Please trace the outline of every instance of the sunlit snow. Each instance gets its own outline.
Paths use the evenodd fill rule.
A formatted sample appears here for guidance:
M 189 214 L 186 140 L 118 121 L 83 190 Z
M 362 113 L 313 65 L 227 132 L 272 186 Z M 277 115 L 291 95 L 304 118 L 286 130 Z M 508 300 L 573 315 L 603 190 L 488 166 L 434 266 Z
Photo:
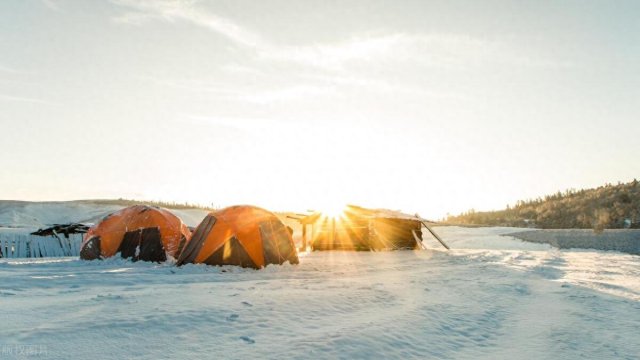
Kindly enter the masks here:
M 634 358 L 640 351 L 637 333 L 640 315 L 639 287 L 640 257 L 616 253 L 558 250 L 501 236 L 512 229 L 490 229 L 436 228 L 455 250 L 450 252 L 434 251 L 359 252 L 318 252 L 302 254 L 299 265 L 270 266 L 262 270 L 194 265 L 175 267 L 173 263 L 158 264 L 112 259 L 89 262 L 72 259 L 0 259 L 0 301 L 2 305 L 0 338 L 4 344 L 34 344 L 50 358 L 66 359 L 103 357 L 124 358 L 243 358 L 259 355 L 268 358 L 476 358 Z

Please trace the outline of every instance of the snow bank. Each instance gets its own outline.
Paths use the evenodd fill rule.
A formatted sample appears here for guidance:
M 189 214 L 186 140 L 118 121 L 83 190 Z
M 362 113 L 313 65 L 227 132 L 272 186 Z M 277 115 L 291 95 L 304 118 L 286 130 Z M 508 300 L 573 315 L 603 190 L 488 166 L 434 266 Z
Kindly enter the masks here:
M 55 236 L 41 236 L 31 235 L 28 230 L 20 229 L 0 229 L 0 257 L 13 258 L 40 257 L 73 256 L 79 256 L 79 252 L 83 237 L 83 234 L 69 234 L 69 238 L 63 235 Z

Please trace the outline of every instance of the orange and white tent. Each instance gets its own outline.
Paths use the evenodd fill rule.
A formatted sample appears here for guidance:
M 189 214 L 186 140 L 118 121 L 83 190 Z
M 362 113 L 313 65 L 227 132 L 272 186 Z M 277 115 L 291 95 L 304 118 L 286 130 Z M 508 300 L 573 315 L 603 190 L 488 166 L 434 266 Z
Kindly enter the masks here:
M 80 258 L 87 260 L 100 259 L 114 256 L 119 252 L 123 258 L 130 258 L 134 260 L 153 261 L 159 262 L 164 261 L 169 257 L 177 257 L 181 249 L 191 236 L 189 229 L 179 218 L 166 209 L 143 205 L 135 205 L 110 214 L 85 234 L 81 247 Z
M 235 265 L 244 267 L 261 268 L 269 264 L 282 264 L 288 261 L 293 264 L 298 264 L 298 256 L 290 233 L 276 215 L 266 210 L 252 206 L 233 206 L 208 214 L 194 231 L 193 235 L 184 248 L 178 259 L 177 265 L 189 263 L 199 263 L 213 265 Z

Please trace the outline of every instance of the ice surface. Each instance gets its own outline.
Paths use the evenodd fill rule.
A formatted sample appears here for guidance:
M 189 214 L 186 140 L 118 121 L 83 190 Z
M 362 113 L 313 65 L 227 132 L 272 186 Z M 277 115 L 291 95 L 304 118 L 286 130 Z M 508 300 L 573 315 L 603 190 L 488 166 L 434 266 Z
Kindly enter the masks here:
M 455 250 L 448 253 L 439 251 L 355 252 L 318 252 L 301 255 L 299 265 L 270 266 L 260 271 L 230 267 L 188 265 L 178 268 L 172 264 L 134 263 L 119 258 L 88 262 L 72 258 L 0 260 L 0 344 L 31 344 L 46 352 L 48 359 L 103 358 L 251 358 L 404 358 L 479 359 L 541 358 L 558 359 L 636 359 L 640 351 L 637 335 L 640 322 L 640 302 L 637 296 L 640 257 L 615 253 L 560 251 L 498 235 L 509 229 L 436 228 Z

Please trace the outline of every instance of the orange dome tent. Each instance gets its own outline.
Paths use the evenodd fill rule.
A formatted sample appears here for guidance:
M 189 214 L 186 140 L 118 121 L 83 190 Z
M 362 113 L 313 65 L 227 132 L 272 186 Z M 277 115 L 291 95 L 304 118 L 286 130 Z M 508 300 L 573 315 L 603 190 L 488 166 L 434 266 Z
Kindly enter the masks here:
M 130 258 L 134 260 L 153 261 L 165 261 L 168 256 L 177 257 L 182 247 L 190 237 L 190 232 L 187 226 L 176 216 L 165 209 L 143 205 L 135 205 L 110 214 L 86 233 L 81 247 L 80 258 L 86 260 L 90 260 L 114 256 L 119 252 L 123 258 Z
M 291 235 L 283 223 L 272 212 L 253 206 L 233 206 L 208 214 L 196 229 L 180 255 L 177 264 L 181 265 L 187 263 L 202 263 L 212 265 L 236 265 L 244 267 L 261 268 L 268 264 L 282 264 L 287 261 L 293 264 L 298 264 L 298 259 L 296 251 Z

